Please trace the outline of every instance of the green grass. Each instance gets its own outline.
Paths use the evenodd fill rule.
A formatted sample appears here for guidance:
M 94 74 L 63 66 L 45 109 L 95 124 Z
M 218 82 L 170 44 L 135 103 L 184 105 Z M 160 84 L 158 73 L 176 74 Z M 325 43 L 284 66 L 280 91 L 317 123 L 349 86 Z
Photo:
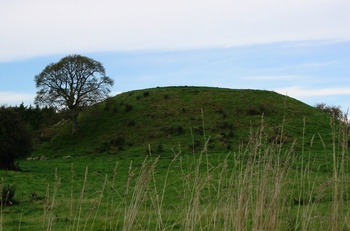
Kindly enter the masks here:
M 252 128 L 248 145 L 241 146 L 238 152 L 224 153 L 211 153 L 206 146 L 202 147 L 202 151 L 189 154 L 182 153 L 180 148 L 169 155 L 139 154 L 121 156 L 117 155 L 90 155 L 68 159 L 59 158 L 40 161 L 20 161 L 22 172 L 0 171 L 4 183 L 15 183 L 17 187 L 16 204 L 1 208 L 0 230 L 180 230 L 343 230 L 349 228 L 349 186 L 348 131 L 346 127 L 341 130 L 334 130 L 333 137 L 342 136 L 341 140 L 334 139 L 334 152 L 325 151 L 324 155 L 330 155 L 330 168 L 323 168 L 317 158 L 318 149 L 313 150 L 313 146 L 306 145 L 301 152 L 295 151 L 293 147 L 283 148 L 283 144 L 271 144 L 264 134 L 264 126 Z
M 283 124 L 284 143 L 291 145 L 297 139 L 295 148 L 299 148 L 305 122 L 305 137 L 309 142 L 315 134 L 314 144 L 321 152 L 323 148 L 317 133 L 321 134 L 326 144 L 331 141 L 331 131 L 329 125 L 330 117 L 319 110 L 294 99 L 274 92 L 257 90 L 239 90 L 203 87 L 166 87 L 140 90 L 123 93 L 107 100 L 83 112 L 79 119 L 79 133 L 72 136 L 69 122 L 64 121 L 52 128 L 49 137 L 49 141 L 44 143 L 35 150 L 34 155 L 62 156 L 67 155 L 81 155 L 101 153 L 124 155 L 123 153 L 147 153 L 150 144 L 154 152 L 163 155 L 162 151 L 177 149 L 180 145 L 183 152 L 192 153 L 194 147 L 198 152 L 203 147 L 204 143 L 203 135 L 210 136 L 209 149 L 213 152 L 220 152 L 237 151 L 243 141 L 247 144 L 251 127 L 259 126 L 262 114 L 266 127 L 265 134 L 272 143 L 280 140 L 279 136 Z M 203 129 L 203 122 L 205 126 L 205 135 Z
M 15 203 L 11 206 L 0 206 L 0 231 L 15 230 L 346 230 L 350 228 L 349 179 L 349 131 L 347 125 L 331 120 L 327 115 L 294 99 L 265 91 L 182 87 L 149 89 L 121 94 L 86 111 L 80 116 L 80 129 L 78 135 L 71 135 L 69 127 L 65 122 L 55 126 L 51 140 L 36 149 L 35 155 L 39 156 L 44 154 L 50 158 L 46 160 L 23 160 L 19 161 L 20 172 L 0 171 L 2 185 L 11 184 L 16 186 Z M 126 105 L 132 105 L 131 111 L 125 111 Z M 71 159 L 62 159 L 67 155 L 72 155 Z

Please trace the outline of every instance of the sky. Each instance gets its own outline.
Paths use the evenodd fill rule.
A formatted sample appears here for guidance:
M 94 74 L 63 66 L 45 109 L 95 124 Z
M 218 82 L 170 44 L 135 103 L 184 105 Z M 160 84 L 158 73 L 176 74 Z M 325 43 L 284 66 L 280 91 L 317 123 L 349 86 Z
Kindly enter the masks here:
M 206 86 L 239 89 L 256 89 L 269 90 L 298 99 L 312 106 L 319 103 L 341 107 L 344 112 L 350 109 L 350 13 L 350 0 L 244 0 L 150 0 L 146 1 L 136 0 L 60 0 L 0 0 L 0 105 L 33 104 L 36 92 L 34 77 L 42 71 L 48 64 L 57 62 L 62 58 L 71 54 L 81 54 L 101 62 L 105 68 L 107 75 L 115 81 L 111 95 L 127 91 L 162 86 Z

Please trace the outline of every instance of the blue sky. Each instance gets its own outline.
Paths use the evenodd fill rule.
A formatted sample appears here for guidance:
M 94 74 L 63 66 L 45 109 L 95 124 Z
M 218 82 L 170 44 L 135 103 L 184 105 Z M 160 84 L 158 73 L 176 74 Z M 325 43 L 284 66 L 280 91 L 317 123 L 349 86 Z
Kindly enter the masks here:
M 211 1 L 205 0 L 182 1 L 158 0 L 128 2 L 107 0 L 78 0 L 74 1 L 62 0 L 59 5 L 56 1 L 33 0 L 29 3 L 24 0 L 0 1 L 0 9 L 5 9 L 0 15 L 0 89 L 0 104 L 12 105 L 22 103 L 31 104 L 35 96 L 34 76 L 39 73 L 49 64 L 69 54 L 81 54 L 102 62 L 108 75 L 115 80 L 112 95 L 120 92 L 162 86 L 206 86 L 245 89 L 260 89 L 271 90 L 300 100 L 311 105 L 323 102 L 330 105 L 340 106 L 345 111 L 350 108 L 350 31 L 347 26 L 350 21 L 350 2 L 343 0 L 266 1 L 250 0 L 246 1 L 224 0 Z

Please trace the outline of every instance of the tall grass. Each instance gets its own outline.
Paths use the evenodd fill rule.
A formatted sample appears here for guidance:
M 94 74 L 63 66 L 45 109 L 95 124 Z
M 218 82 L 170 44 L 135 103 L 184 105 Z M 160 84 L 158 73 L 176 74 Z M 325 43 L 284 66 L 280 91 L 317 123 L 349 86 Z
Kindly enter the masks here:
M 44 230 L 245 230 L 346 230 L 350 228 L 349 200 L 348 196 L 349 184 L 348 154 L 349 130 L 346 124 L 331 120 L 331 125 L 333 129 L 331 151 L 329 152 L 321 136 L 314 136 L 310 142 L 297 140 L 290 146 L 283 145 L 283 128 L 275 140 L 270 140 L 266 134 L 263 119 L 260 127 L 251 131 L 249 142 L 241 145 L 239 151 L 223 155 L 207 153 L 207 145 L 210 139 L 204 135 L 205 145 L 202 152 L 185 155 L 179 149 L 166 167 L 162 166 L 161 157 L 149 154 L 140 165 L 131 160 L 126 178 L 118 177 L 123 174 L 117 172 L 120 164 L 116 163 L 115 168 L 110 171 L 112 178 L 105 175 L 100 176 L 101 181 L 100 188 L 89 188 L 89 172 L 86 166 L 83 182 L 75 177 L 75 169 L 71 166 L 71 190 L 68 198 L 59 193 L 61 182 L 56 169 L 54 187 L 48 186 L 43 209 L 42 224 L 36 228 Z M 316 140 L 324 144 L 326 153 L 332 157 L 332 172 L 324 172 L 318 160 L 318 153 L 313 153 L 312 147 Z M 4 221 L 7 215 L 0 206 L 0 230 L 7 230 Z M 25 223 L 16 226 L 25 230 Z M 62 206 L 67 208 L 62 213 Z M 301 143 L 302 149 L 296 147 Z

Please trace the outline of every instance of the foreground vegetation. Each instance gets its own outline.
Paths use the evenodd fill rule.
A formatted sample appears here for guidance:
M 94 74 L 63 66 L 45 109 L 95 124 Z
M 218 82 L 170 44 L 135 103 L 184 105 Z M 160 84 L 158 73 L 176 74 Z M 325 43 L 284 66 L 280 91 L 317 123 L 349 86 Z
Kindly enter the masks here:
M 172 154 L 164 155 L 156 155 L 151 152 L 122 155 L 88 155 L 69 159 L 57 158 L 41 161 L 21 161 L 22 172 L 1 172 L 3 186 L 14 181 L 17 185 L 14 206 L 1 206 L 0 230 L 231 230 L 347 230 L 350 224 L 349 203 L 349 168 L 348 145 L 349 141 L 348 126 L 331 120 L 332 142 L 326 144 L 320 135 L 316 134 L 311 140 L 301 139 L 301 150 L 277 141 L 271 142 L 265 134 L 266 124 L 263 117 L 259 127 L 252 128 L 246 143 L 241 145 L 237 152 L 215 153 L 208 151 L 209 137 L 202 135 L 204 145 L 202 151 L 189 154 L 182 153 L 181 148 L 173 149 Z M 323 154 L 313 147 L 324 146 Z M 283 128 L 279 135 L 283 141 Z M 305 134 L 305 129 L 300 133 Z

